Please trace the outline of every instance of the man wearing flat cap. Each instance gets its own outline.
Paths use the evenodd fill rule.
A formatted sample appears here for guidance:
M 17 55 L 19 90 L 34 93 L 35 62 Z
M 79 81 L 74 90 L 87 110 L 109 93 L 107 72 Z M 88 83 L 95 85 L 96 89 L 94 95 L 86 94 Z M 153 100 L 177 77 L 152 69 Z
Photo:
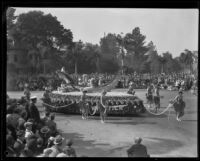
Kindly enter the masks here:
M 37 107 L 36 108 L 35 103 L 37 102 L 37 98 L 38 97 L 34 96 L 30 98 L 31 102 L 31 103 L 28 109 L 30 115 L 30 119 L 31 118 L 35 121 L 33 122 L 39 123 L 40 121 L 40 114 Z
M 128 157 L 149 157 L 149 155 L 148 155 L 146 146 L 145 146 L 141 144 L 142 140 L 142 138 L 138 137 L 136 137 L 135 140 L 135 144 L 131 146 L 132 147 L 127 150 Z
M 16 153 L 16 155 L 18 158 L 25 147 L 25 143 L 24 145 L 25 141 L 25 132 L 23 130 L 19 130 L 17 133 L 17 140 L 15 142 L 13 147 Z
M 32 127 L 33 123 L 31 122 L 27 122 L 24 124 L 25 130 L 26 128 L 25 133 L 25 139 L 28 139 L 31 135 L 35 135 L 34 134 L 32 130 Z

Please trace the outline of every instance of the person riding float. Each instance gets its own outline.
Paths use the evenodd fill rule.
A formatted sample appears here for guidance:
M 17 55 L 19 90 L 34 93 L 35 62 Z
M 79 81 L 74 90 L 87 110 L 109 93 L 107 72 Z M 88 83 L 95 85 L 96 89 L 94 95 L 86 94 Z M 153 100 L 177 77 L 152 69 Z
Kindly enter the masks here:
M 175 111 L 176 113 L 176 117 L 177 121 L 181 121 L 180 116 L 181 118 L 184 114 L 185 102 L 183 100 L 183 91 L 181 90 L 179 90 L 177 97 L 176 95 L 174 99 L 169 102 L 172 103 Z
M 62 87 L 66 86 L 64 87 L 69 88 L 70 85 L 72 88 L 72 89 L 77 90 L 79 90 L 74 86 L 75 84 L 75 82 L 66 71 L 64 66 L 63 68 L 62 66 L 62 69 L 61 70 L 57 70 L 56 73 L 57 74 L 59 78 L 63 79 L 65 82 L 64 81 L 65 85 Z
M 130 82 L 128 90 L 128 92 L 126 93 L 130 94 L 135 95 L 134 84 L 133 82 Z

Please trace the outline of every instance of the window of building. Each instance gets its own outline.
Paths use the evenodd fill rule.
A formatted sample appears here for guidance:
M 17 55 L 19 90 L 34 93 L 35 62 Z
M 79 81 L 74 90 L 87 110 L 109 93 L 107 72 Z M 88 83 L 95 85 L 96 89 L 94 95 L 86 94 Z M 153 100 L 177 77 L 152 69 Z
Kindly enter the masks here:
M 17 62 L 17 55 L 14 55 L 14 62 Z

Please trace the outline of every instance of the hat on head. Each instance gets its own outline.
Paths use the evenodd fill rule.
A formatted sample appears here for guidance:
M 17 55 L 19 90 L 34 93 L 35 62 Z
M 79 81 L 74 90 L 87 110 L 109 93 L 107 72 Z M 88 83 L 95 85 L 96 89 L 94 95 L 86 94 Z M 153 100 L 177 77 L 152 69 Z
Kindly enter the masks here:
M 37 98 L 37 96 L 33 96 L 29 99 L 34 100 L 38 99 Z
M 138 144 L 140 144 L 142 140 L 142 138 L 138 137 L 135 138 L 135 143 Z
M 43 150 L 43 154 L 48 155 L 51 153 L 52 153 L 53 150 L 50 148 L 45 149 Z
M 24 125 L 25 128 L 32 126 L 34 124 L 31 122 L 26 122 Z
M 66 142 L 67 146 L 71 146 L 73 143 L 74 142 L 70 139 L 69 138 Z
M 54 141 L 54 137 L 51 136 L 49 139 L 50 141 Z
M 44 141 L 40 136 L 37 140 L 37 144 L 40 145 L 42 145 Z
M 25 132 L 22 130 L 19 130 L 19 132 L 18 130 L 16 134 L 19 138 L 20 137 L 24 136 Z
M 62 143 L 64 139 L 61 135 L 57 135 L 54 140 L 54 144 L 61 144 Z
M 45 126 L 41 128 L 40 132 L 44 134 L 48 133 L 50 130 L 48 127 L 49 126 Z
M 35 121 L 31 118 L 30 118 L 26 121 L 29 122 L 33 123 Z

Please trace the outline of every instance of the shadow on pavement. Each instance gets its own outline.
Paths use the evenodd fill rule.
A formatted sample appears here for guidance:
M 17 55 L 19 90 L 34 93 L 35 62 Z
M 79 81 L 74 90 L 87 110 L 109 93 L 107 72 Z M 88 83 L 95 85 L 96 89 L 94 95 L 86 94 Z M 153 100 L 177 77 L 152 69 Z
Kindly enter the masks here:
M 172 139 L 157 138 L 151 137 L 145 137 L 149 140 L 145 140 L 145 144 L 147 147 L 148 152 L 150 155 L 154 154 L 152 155 L 166 154 L 172 152 L 172 151 L 177 149 L 183 146 L 183 142 L 182 144 L 180 141 Z
M 129 121 L 123 120 L 125 121 L 121 122 L 116 121 L 118 122 L 113 122 L 108 120 L 107 123 L 116 124 L 128 124 L 132 125 L 145 124 L 157 124 L 157 122 L 145 121 L 137 121 L 131 120 L 133 121 Z
M 73 140 L 74 144 L 72 145 L 76 151 L 78 157 L 84 156 L 91 157 L 97 157 L 95 156 L 101 157 L 105 157 L 109 155 L 109 153 L 107 149 L 105 147 L 109 148 L 110 144 L 102 143 L 95 143 L 95 140 L 84 140 L 84 136 L 82 134 L 74 133 L 66 133 L 62 132 L 62 136 L 66 138 L 66 139 L 70 139 L 69 138 Z M 65 146 L 65 141 L 63 146 Z

